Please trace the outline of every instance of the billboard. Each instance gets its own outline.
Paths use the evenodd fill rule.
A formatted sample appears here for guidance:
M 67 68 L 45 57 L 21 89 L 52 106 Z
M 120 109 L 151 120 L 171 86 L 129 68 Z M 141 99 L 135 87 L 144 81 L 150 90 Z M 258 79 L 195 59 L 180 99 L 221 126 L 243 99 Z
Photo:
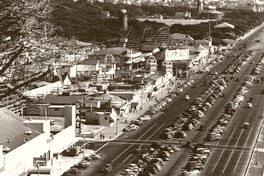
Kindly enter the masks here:
M 33 160 L 33 165 L 37 165 L 35 164 L 39 165 L 35 167 L 42 166 L 46 166 L 47 164 L 46 156 L 45 158 L 43 157 L 34 157 Z
M 177 49 L 175 50 L 165 50 L 165 60 L 168 61 L 176 61 L 189 60 L 189 49 Z

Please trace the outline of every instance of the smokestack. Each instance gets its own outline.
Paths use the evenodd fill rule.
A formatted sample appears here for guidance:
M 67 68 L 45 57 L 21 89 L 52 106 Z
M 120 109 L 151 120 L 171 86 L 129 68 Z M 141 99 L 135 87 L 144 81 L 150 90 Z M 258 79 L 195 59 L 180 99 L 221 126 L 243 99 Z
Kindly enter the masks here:
M 198 0 L 198 4 L 197 7 L 198 13 L 202 13 L 200 12 L 203 11 L 203 0 Z
M 126 32 L 128 28 L 127 15 L 127 10 L 123 9 L 121 9 L 120 12 L 120 19 L 119 19 L 122 24 L 123 33 L 124 32 Z

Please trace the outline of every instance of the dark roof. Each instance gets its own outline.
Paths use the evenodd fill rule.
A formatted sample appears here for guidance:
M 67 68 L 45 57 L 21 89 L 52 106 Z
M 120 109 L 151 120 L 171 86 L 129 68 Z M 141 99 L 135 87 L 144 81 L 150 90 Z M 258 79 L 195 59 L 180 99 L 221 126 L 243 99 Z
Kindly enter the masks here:
M 34 138 L 40 134 L 42 134 L 40 132 L 36 131 L 29 127 L 23 124 L 23 123 L 25 120 L 25 119 L 14 113 L 6 108 L 0 108 L 0 142 L 2 143 L 4 148 L 7 147 L 11 149 L 12 150 L 24 144 L 25 137 L 26 138 L 32 139 Z M 27 135 L 26 136 L 25 131 L 29 130 L 33 131 L 31 135 Z M 8 137 L 10 140 L 10 142 L 8 142 Z
M 96 65 L 99 61 L 95 59 L 87 59 L 85 60 L 84 60 L 78 63 L 78 65 Z
M 109 54 L 114 55 L 120 55 L 127 51 L 128 49 L 124 47 L 112 47 L 110 48 L 106 48 L 95 52 L 91 55 L 105 55 Z
M 84 95 L 79 95 L 69 96 L 65 96 L 51 95 L 47 95 L 42 102 L 45 103 L 49 104 L 64 105 L 75 105 L 78 101 L 83 99 Z

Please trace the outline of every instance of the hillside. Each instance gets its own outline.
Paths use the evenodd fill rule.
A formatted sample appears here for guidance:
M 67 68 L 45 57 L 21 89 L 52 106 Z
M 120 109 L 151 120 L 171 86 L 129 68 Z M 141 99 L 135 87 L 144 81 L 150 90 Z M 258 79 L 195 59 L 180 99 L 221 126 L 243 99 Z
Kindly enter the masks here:
M 216 45 L 225 45 L 228 43 L 224 43 L 225 39 L 234 39 L 242 35 L 248 31 L 256 26 L 260 25 L 264 20 L 264 13 L 259 13 L 251 11 L 245 10 L 233 10 L 235 11 L 230 11 L 226 12 L 222 20 L 210 23 L 211 29 L 211 35 L 213 38 L 213 43 Z M 198 25 L 186 25 L 176 24 L 171 27 L 171 33 L 177 32 L 184 33 L 188 34 L 196 39 L 202 39 L 208 36 L 209 28 L 209 24 L 207 23 L 202 23 Z M 222 22 L 226 22 L 234 25 L 236 29 L 226 29 L 228 28 L 216 29 L 212 27 Z
M 122 32 L 121 25 L 118 19 L 119 11 L 123 8 L 127 9 L 129 18 L 129 24 L 131 28 L 129 35 L 129 38 L 136 39 L 140 41 L 145 28 L 150 27 L 155 31 L 165 25 L 161 23 L 147 21 L 143 23 L 136 20 L 135 17 L 140 16 L 159 14 L 166 16 L 173 16 L 178 9 L 194 11 L 194 9 L 186 9 L 186 7 L 180 7 L 144 6 L 115 5 L 108 3 L 89 3 L 84 0 L 80 0 L 76 2 L 72 0 L 52 0 L 48 1 L 42 0 L 38 0 L 40 7 L 36 8 L 32 8 L 32 4 L 16 0 L 16 5 L 12 4 L 7 0 L 0 1 L 0 9 L 12 8 L 13 13 L 9 15 L 9 11 L 6 11 L 4 15 L 1 15 L 0 26 L 1 35 L 2 39 L 9 36 L 13 38 L 19 38 L 21 35 L 28 39 L 29 36 L 37 41 L 46 42 L 42 39 L 46 37 L 47 41 L 55 42 L 52 38 L 60 36 L 67 40 L 74 38 L 83 42 L 97 41 L 102 42 L 107 40 L 118 39 L 124 35 Z M 259 25 L 263 21 L 264 17 L 263 13 L 256 13 L 251 11 L 239 10 L 225 12 L 224 18 L 216 23 L 227 22 L 236 26 L 236 29 L 221 29 L 216 30 L 212 28 L 211 33 L 214 40 L 215 44 L 225 44 L 222 39 L 233 39 L 249 30 L 255 26 Z M 202 39 L 208 36 L 208 23 L 203 23 L 198 25 L 184 25 L 176 24 L 171 27 L 171 33 L 178 32 L 188 34 L 196 39 Z M 106 12 L 110 13 L 111 17 L 107 18 L 106 16 Z M 217 25 L 213 21 L 210 25 L 212 26 Z

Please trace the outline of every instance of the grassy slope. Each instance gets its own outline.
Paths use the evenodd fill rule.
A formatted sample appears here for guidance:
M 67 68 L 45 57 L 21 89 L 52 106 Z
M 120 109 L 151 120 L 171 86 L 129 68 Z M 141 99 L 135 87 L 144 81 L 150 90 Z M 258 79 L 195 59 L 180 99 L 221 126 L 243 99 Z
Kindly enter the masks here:
M 117 18 L 105 18 L 105 11 L 109 11 L 113 15 L 117 16 L 120 9 L 124 8 L 128 9 L 128 14 L 131 18 L 137 15 L 151 15 L 156 11 L 157 11 L 164 15 L 173 15 L 175 8 L 171 7 L 152 7 L 142 6 L 144 7 L 133 6 L 105 4 L 99 3 L 90 4 L 85 1 L 74 2 L 71 0 L 53 0 L 52 5 L 53 9 L 52 14 L 53 23 L 57 26 L 57 35 L 63 36 L 69 38 L 74 37 L 83 41 L 103 41 L 114 38 L 119 38 L 123 35 L 122 33 L 121 24 L 119 23 Z M 221 22 L 229 22 L 237 27 L 234 29 L 216 29 L 212 28 L 212 36 L 214 39 L 215 44 L 224 44 L 222 39 L 233 39 L 249 30 L 255 26 L 259 25 L 263 21 L 264 17 L 263 13 L 255 13 L 251 11 L 239 10 L 227 12 L 222 20 L 218 24 Z M 208 36 L 208 23 L 202 23 L 197 25 L 184 25 L 176 24 L 171 27 L 171 33 L 178 32 L 188 34 L 196 39 L 202 39 Z M 135 20 L 130 20 L 129 24 L 134 27 L 129 36 L 134 39 L 141 37 L 144 27 L 151 26 L 157 29 L 165 24 L 155 23 L 157 22 L 148 22 L 142 23 Z M 211 27 L 217 24 L 215 23 L 211 23 Z

